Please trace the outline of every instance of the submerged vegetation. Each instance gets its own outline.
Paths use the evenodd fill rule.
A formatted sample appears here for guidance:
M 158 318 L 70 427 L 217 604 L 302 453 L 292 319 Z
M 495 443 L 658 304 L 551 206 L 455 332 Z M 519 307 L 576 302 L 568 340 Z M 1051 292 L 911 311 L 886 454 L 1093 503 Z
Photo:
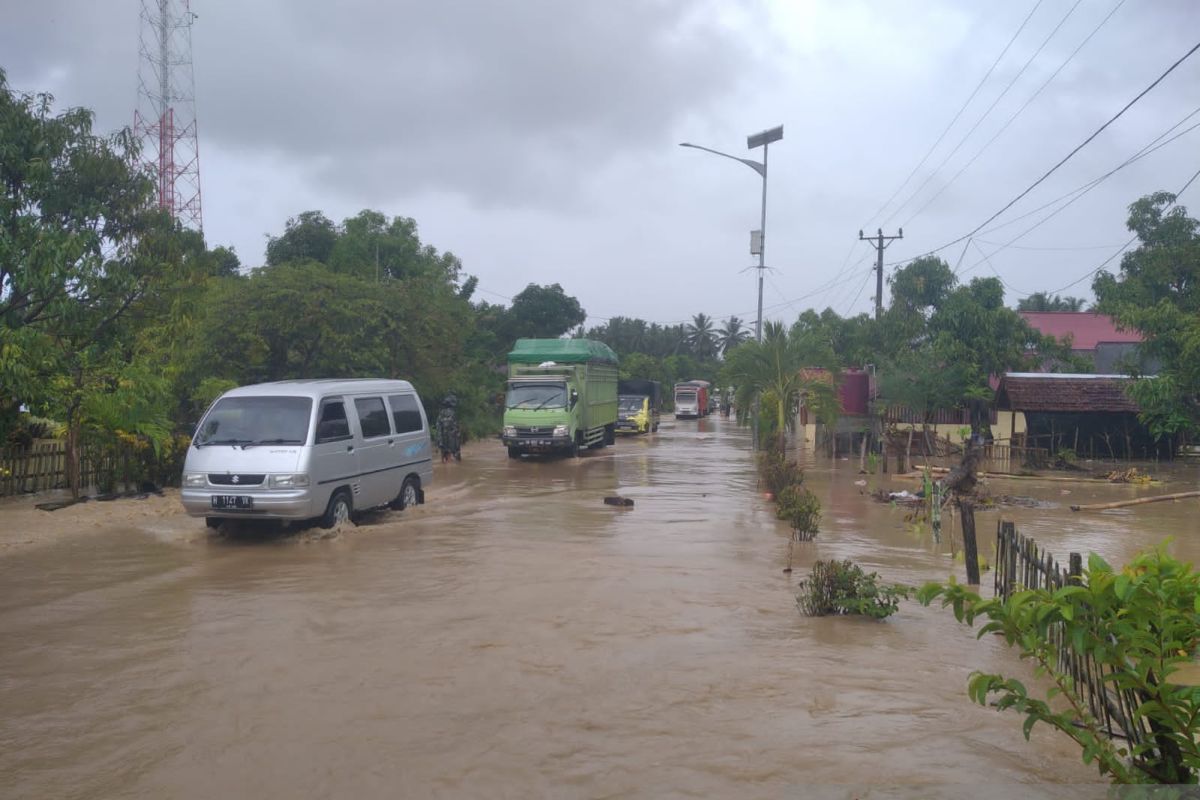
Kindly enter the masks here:
M 848 560 L 838 561 L 816 561 L 809 577 L 798 584 L 797 605 L 806 616 L 858 615 L 882 620 L 898 611 L 899 601 L 908 597 L 908 588 L 896 585 L 881 585 L 877 573 L 867 573 L 859 566 Z

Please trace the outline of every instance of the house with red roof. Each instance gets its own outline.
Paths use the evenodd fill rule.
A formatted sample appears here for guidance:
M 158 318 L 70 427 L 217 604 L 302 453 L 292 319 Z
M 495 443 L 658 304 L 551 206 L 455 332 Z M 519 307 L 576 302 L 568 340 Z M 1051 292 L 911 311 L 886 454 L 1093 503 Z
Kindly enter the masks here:
M 1144 340 L 1141 333 L 1134 330 L 1120 331 L 1111 317 L 1091 312 L 1032 312 L 1023 311 L 1018 312 L 1035 330 L 1063 341 L 1070 339 L 1073 354 L 1092 357 L 1094 372 L 1100 374 L 1112 374 L 1121 372 L 1121 363 L 1129 358 L 1136 358 L 1138 345 Z

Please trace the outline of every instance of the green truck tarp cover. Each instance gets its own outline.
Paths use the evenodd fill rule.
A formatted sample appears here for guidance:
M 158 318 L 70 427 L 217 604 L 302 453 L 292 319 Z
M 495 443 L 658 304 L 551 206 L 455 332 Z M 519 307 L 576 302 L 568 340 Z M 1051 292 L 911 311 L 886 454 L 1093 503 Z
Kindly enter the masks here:
M 539 364 L 549 361 L 560 363 L 606 362 L 617 365 L 618 359 L 615 353 L 602 342 L 584 339 L 518 339 L 508 357 L 508 363 Z

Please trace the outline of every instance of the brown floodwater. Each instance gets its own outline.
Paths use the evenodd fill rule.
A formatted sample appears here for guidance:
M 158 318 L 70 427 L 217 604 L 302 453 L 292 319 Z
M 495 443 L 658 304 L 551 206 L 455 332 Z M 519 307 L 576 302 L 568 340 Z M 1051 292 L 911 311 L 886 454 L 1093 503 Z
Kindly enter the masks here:
M 438 467 L 437 484 L 422 509 L 376 514 L 333 539 L 274 533 L 210 536 L 200 522 L 179 517 L 78 536 L 0 557 L 0 795 L 8 797 L 377 797 L 685 796 L 712 797 L 855 796 L 848 787 L 911 787 L 911 796 L 988 796 L 987 788 L 1097 782 L 1068 741 L 1040 727 L 1026 743 L 1019 717 L 972 705 L 964 688 L 972 669 L 1030 672 L 991 636 L 980 642 L 947 612 L 907 603 L 888 621 L 801 617 L 794 604 L 795 585 L 815 558 L 852 558 L 890 580 L 913 584 L 963 573 L 947 535 L 940 544 L 904 523 L 904 510 L 872 501 L 865 493 L 879 485 L 914 488 L 910 483 L 858 475 L 857 462 L 808 457 L 808 482 L 824 503 L 820 536 L 795 548 L 795 573 L 785 575 L 789 535 L 757 492 L 747 433 L 728 420 L 665 421 L 657 436 L 629 439 L 576 460 L 508 461 L 500 444 L 476 444 L 461 463 Z M 1168 502 L 1097 514 L 1072 514 L 1068 504 L 1195 486 L 1196 468 L 1177 467 L 1169 489 L 993 481 L 995 492 L 1035 496 L 1047 507 L 978 512 L 982 553 L 990 554 L 996 521 L 1002 514 L 1065 560 L 1069 550 L 1098 551 L 1116 563 L 1172 534 L 1175 553 L 1200 559 L 1200 507 Z M 632 509 L 602 504 L 613 493 L 634 499 Z

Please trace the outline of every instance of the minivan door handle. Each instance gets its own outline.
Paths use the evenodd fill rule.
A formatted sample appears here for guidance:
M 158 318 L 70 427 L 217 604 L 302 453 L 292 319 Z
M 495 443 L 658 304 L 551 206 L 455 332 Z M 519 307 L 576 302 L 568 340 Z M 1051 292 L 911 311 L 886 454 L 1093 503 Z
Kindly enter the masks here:
M 354 446 L 352 445 L 348 445 L 347 448 L 347 452 L 353 452 L 354 450 Z
M 388 439 L 387 442 L 390 446 L 391 445 L 394 443 L 394 440 L 392 439 Z

